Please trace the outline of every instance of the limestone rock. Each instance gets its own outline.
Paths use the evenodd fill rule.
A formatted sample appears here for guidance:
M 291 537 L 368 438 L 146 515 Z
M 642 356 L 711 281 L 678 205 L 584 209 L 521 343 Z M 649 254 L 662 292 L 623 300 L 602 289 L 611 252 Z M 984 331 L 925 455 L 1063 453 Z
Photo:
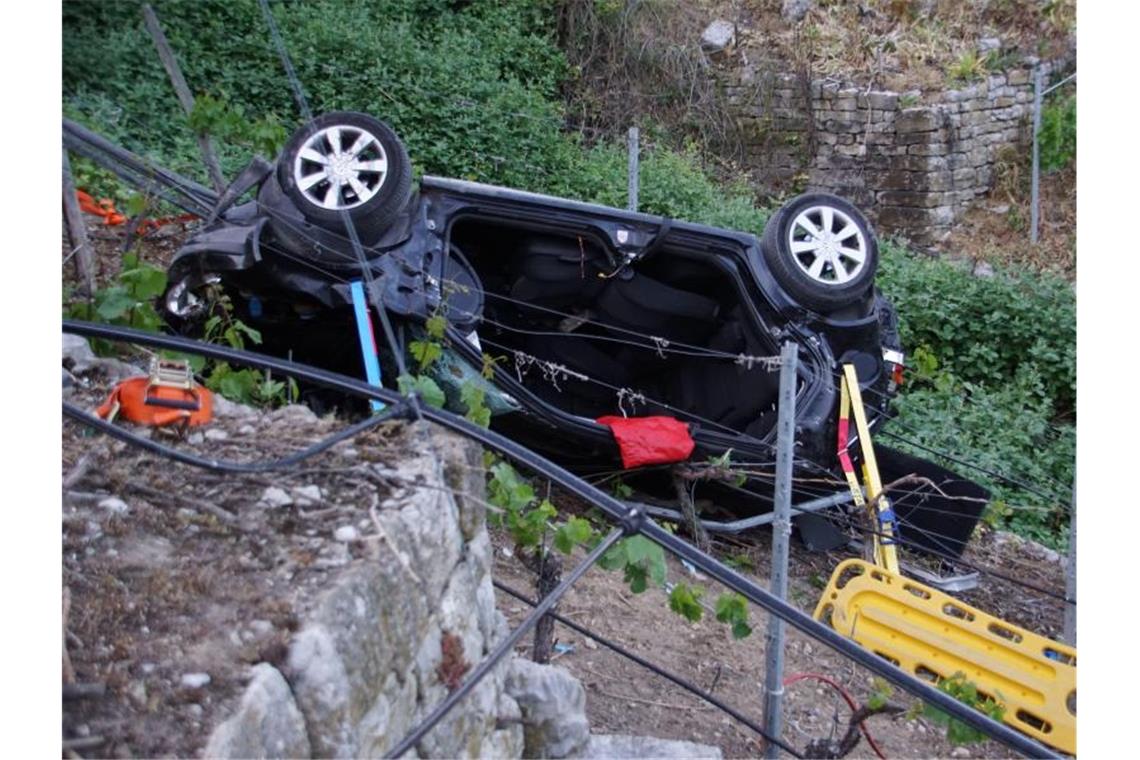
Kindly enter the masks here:
M 63 337 L 62 350 L 62 365 L 75 375 L 83 375 L 99 371 L 114 383 L 126 378 L 145 374 L 142 369 L 123 361 L 112 358 L 100 358 L 96 356 L 85 338 L 72 334 L 65 333 Z
M 1001 51 L 1003 44 L 1000 37 L 992 36 L 979 38 L 976 42 L 976 49 L 978 54 L 982 56 L 992 53 L 997 53 Z
M 290 494 L 298 506 L 306 507 L 318 504 L 322 501 L 323 495 L 319 486 L 313 484 L 309 485 L 295 487 L 291 489 Z
M 799 23 L 815 5 L 814 0 L 783 0 L 781 8 L 781 15 L 785 22 L 792 23 Z
M 215 418 L 245 419 L 257 416 L 258 414 L 257 410 L 249 406 L 234 402 L 227 399 L 218 394 L 214 394 L 213 401 L 213 413 Z
M 701 46 L 704 51 L 710 54 L 720 53 L 730 49 L 736 44 L 736 27 L 732 22 L 722 19 L 717 19 L 708 25 L 703 32 L 701 38 Z
M 87 340 L 80 336 L 64 332 L 63 336 L 62 358 L 64 366 L 77 373 L 84 373 L 97 359 Z
M 293 499 L 284 489 L 274 486 L 270 486 L 265 489 L 261 497 L 260 502 L 268 507 L 277 508 L 289 506 L 293 504 Z
M 505 683 L 506 693 L 517 702 L 522 713 L 524 730 L 524 753 L 526 757 L 561 758 L 570 756 L 584 747 L 589 739 L 589 726 L 585 711 L 585 693 L 581 684 L 566 671 L 556 666 L 540 665 L 524 659 L 515 659 L 510 666 Z
M 594 760 L 633 760 L 644 758 L 688 760 L 720 760 L 723 756 L 721 750 L 716 747 L 685 741 L 679 741 L 628 735 L 592 735 L 584 748 L 571 757 Z
M 278 670 L 268 663 L 260 663 L 253 668 L 253 677 L 243 696 L 236 713 L 212 732 L 204 753 L 204 757 L 231 758 L 306 757 L 312 754 L 303 717 L 294 700 L 288 684 Z
M 277 423 L 305 425 L 310 425 L 318 421 L 318 417 L 309 407 L 298 404 L 292 404 L 284 406 L 269 413 L 268 418 L 273 422 Z

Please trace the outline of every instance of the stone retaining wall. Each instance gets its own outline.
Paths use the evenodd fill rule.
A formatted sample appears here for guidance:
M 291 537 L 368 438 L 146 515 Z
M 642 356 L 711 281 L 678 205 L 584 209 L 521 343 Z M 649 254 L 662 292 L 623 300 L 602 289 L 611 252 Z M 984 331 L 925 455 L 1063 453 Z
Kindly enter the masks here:
M 921 244 L 938 240 L 970 202 L 992 190 L 998 158 L 1007 148 L 1028 153 L 1032 137 L 1033 71 L 1038 65 L 1046 76 L 1072 67 L 1070 59 L 1042 63 L 1028 57 L 1019 65 L 969 85 L 931 95 L 868 90 L 827 80 L 806 81 L 795 74 L 764 74 L 760 64 L 737 69 L 723 81 L 724 92 L 740 118 L 749 167 L 766 182 L 840 194 L 863 208 L 884 232 L 898 234 Z

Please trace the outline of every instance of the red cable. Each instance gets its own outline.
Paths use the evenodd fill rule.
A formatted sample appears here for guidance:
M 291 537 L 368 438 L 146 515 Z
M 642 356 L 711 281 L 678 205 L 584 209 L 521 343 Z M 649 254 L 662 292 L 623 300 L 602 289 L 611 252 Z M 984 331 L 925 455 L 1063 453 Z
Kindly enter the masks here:
M 813 673 L 798 673 L 786 677 L 783 682 L 783 686 L 788 686 L 802 680 L 811 679 L 820 681 L 830 686 L 841 694 L 854 714 L 858 709 L 858 705 L 842 685 L 830 678 L 821 674 Z M 872 749 L 881 760 L 888 760 L 873 738 L 864 721 L 860 721 L 860 728 Z

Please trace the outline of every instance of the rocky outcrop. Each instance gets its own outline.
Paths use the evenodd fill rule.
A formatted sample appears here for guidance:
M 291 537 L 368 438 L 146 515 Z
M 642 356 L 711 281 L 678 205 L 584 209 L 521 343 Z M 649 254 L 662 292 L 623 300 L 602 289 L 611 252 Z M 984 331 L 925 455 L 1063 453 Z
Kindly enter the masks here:
M 561 668 L 540 665 L 521 659 L 513 662 L 506 681 L 506 692 L 518 703 L 524 722 L 525 753 L 527 757 L 564 758 L 584 748 L 589 739 L 589 726 L 585 713 L 585 693 L 581 683 Z
M 349 566 L 330 585 L 291 642 L 281 672 L 266 664 L 258 665 L 236 713 L 213 732 L 206 751 L 210 757 L 371 757 L 385 754 L 449 693 L 454 675 L 482 660 L 505 633 L 507 623 L 495 609 L 490 573 L 490 545 L 479 495 L 483 487 L 475 445 L 425 426 L 410 435 L 417 448 L 392 466 L 376 466 L 377 475 L 403 485 L 373 510 L 375 527 L 370 556 Z M 520 756 L 524 744 L 519 706 L 503 691 L 509 662 L 502 663 L 419 744 L 421 755 L 435 757 Z M 452 490 L 475 497 L 457 497 Z

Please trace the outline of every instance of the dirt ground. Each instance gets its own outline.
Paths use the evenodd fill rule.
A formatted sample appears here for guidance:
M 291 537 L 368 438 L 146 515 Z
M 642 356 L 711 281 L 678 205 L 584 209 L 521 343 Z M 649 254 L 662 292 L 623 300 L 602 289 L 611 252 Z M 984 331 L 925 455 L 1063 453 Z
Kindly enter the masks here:
M 751 609 L 752 636 L 734 641 L 727 626 L 716 621 L 710 608 L 702 621 L 692 624 L 669 610 L 667 592 L 653 588 L 641 594 L 632 594 L 619 573 L 592 568 L 558 607 L 560 614 L 709 691 L 762 726 L 766 615 Z M 728 757 L 757 757 L 763 754 L 763 741 L 750 729 L 676 685 L 558 623 L 554 635 L 559 644 L 573 648 L 553 659 L 580 679 L 586 689 L 588 712 L 594 732 L 643 734 L 715 745 Z M 886 757 L 953 757 L 1004 758 L 1018 755 L 994 741 L 956 748 L 945 739 L 944 729 L 923 718 L 875 716 L 865 723 Z M 832 688 L 811 677 L 786 686 L 783 740 L 802 752 L 811 740 L 844 735 L 852 711 Z M 1013 585 L 988 578 L 961 599 L 1047 636 L 1061 630 L 1063 610 L 1060 601 L 1036 596 Z M 861 706 L 873 690 L 871 674 L 822 644 L 788 628 L 784 675 L 819 674 L 839 682 Z M 1015 572 L 1059 594 L 1064 588 L 1061 565 L 1032 555 L 1023 548 L 995 545 L 992 535 L 976 539 L 966 558 L 1007 573 Z M 811 613 L 819 596 L 818 577 L 829 577 L 832 568 L 851 553 L 811 554 L 794 540 L 789 566 L 789 600 L 805 612 Z M 533 575 L 513 555 L 504 536 L 496 537 L 495 579 L 533 598 Z M 721 548 L 738 557 L 745 550 L 758 570 L 770 567 L 770 535 L 761 531 Z M 704 601 L 709 607 L 724 588 L 669 558 L 669 579 L 705 587 Z M 500 592 L 499 607 L 514 624 L 530 610 L 526 605 Z M 907 709 L 916 700 L 896 689 L 889 701 Z M 876 757 L 864 738 L 848 757 Z M 763 571 L 746 574 L 766 587 L 768 575 Z M 519 652 L 529 654 L 529 641 Z
M 1039 215 L 1039 242 L 1035 245 L 1030 242 L 1030 209 L 1028 183 L 1018 166 L 1006 164 L 1002 169 L 1006 174 L 988 198 L 976 203 L 955 225 L 947 239 L 936 246 L 936 252 L 949 257 L 968 256 L 976 261 L 1013 268 L 1027 268 L 1038 271 L 1051 271 L 1073 281 L 1077 275 L 1076 240 L 1076 165 L 1041 177 Z

